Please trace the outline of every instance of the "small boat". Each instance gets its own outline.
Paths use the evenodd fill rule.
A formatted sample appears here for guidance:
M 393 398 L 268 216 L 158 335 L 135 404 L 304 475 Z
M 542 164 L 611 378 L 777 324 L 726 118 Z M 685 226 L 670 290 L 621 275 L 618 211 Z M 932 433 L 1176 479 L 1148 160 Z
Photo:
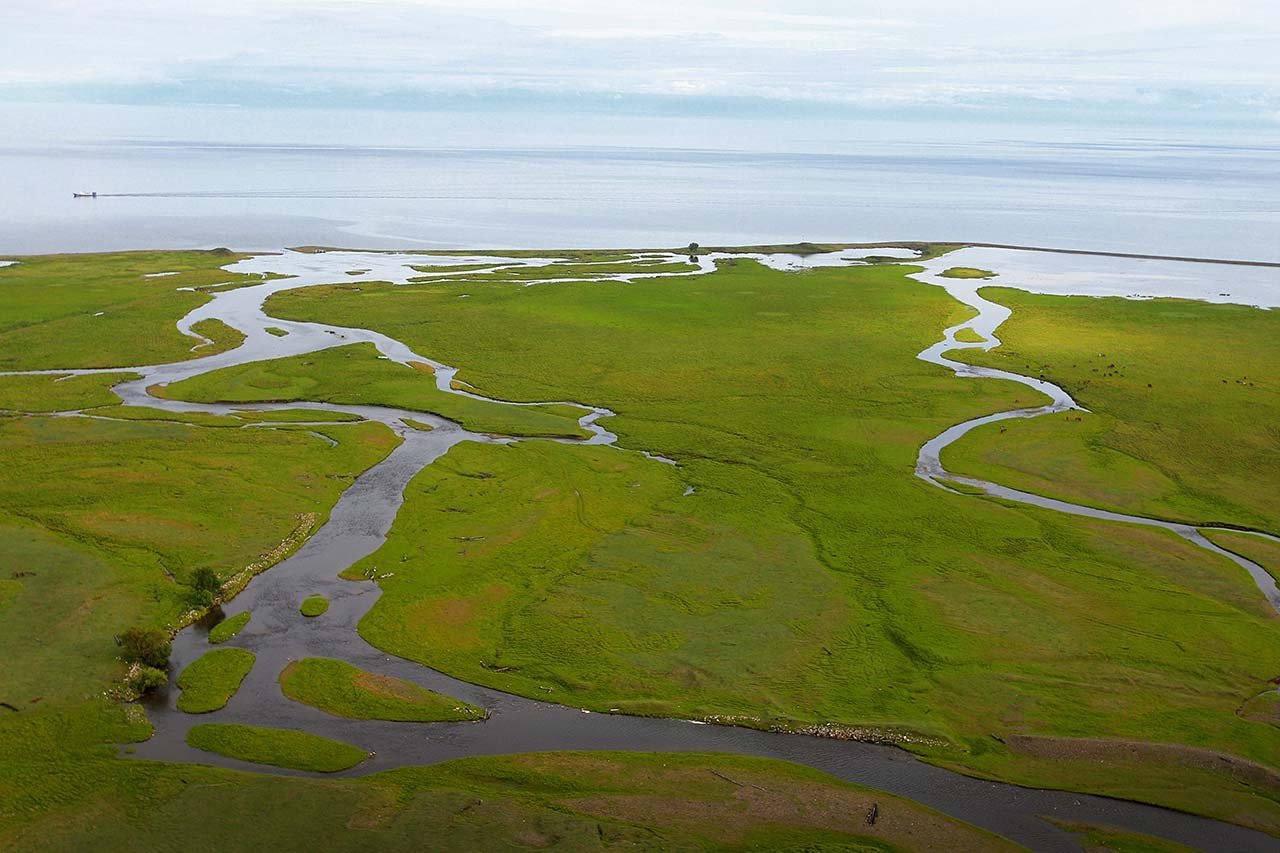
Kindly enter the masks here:
M 97 191 L 89 193 L 81 193 L 73 192 L 73 198 L 97 198 Z

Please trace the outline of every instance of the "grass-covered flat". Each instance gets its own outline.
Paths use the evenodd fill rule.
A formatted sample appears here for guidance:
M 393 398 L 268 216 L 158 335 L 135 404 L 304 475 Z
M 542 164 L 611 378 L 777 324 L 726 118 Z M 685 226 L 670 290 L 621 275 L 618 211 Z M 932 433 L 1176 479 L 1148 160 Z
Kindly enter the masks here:
M 375 644 L 473 681 L 584 707 L 735 721 L 754 725 L 871 727 L 941 761 L 997 776 L 1130 795 L 1280 827 L 1280 794 L 1207 770 L 1195 789 L 1180 789 L 1176 764 L 1118 746 L 1106 759 L 1107 773 L 1058 772 L 1061 762 L 1008 735 L 1146 740 L 1197 745 L 1273 764 L 1280 732 L 1234 714 L 1280 670 L 1280 624 L 1239 567 L 1167 534 L 947 494 L 911 476 L 919 445 L 955 422 L 1032 402 L 1025 388 L 992 380 L 963 380 L 914 356 L 968 313 L 942 292 L 905 278 L 906 267 L 890 265 L 785 274 L 739 259 L 711 276 L 532 287 L 497 282 L 311 289 L 281 293 L 267 303 L 271 314 L 375 328 L 443 361 L 464 366 L 460 377 L 503 398 L 583 400 L 613 408 L 621 444 L 677 459 L 678 470 L 613 450 L 526 444 L 513 447 L 460 446 L 417 476 L 386 546 L 352 573 L 396 567 L 360 631 Z M 1187 648 L 1212 649 L 1212 667 L 1186 655 Z
M 1280 579 L 1280 541 L 1242 532 L 1207 528 L 1200 531 L 1214 543 L 1227 550 L 1251 560 L 1261 566 L 1279 581 Z
M 54 374 L 0 375 L 0 409 L 16 412 L 56 412 L 117 405 L 121 400 L 109 389 L 116 383 L 134 378 L 138 375 L 124 372 L 86 375 Z
M 456 699 L 433 692 L 410 682 L 363 671 L 343 661 L 325 658 L 306 658 L 290 664 L 279 676 L 282 692 L 291 699 L 313 706 L 337 716 L 359 719 L 423 722 L 476 720 L 484 717 L 483 710 Z
M 255 656 L 246 650 L 234 648 L 226 648 L 209 651 L 187 666 L 178 677 L 176 683 L 182 692 L 177 701 L 177 709 L 190 713 L 207 713 L 223 708 L 236 692 L 254 664 Z
M 336 448 L 305 433 L 268 429 L 237 430 L 143 421 L 28 417 L 0 419 L 0 565 L 1 577 L 19 584 L 0 621 L 0 700 L 31 710 L 100 695 L 124 671 L 112 638 L 131 625 L 165 627 L 193 607 L 190 579 L 197 568 L 212 567 L 223 580 L 294 537 L 312 531 L 356 474 L 380 460 L 398 440 L 379 423 L 325 426 Z
M 405 366 L 381 358 L 373 344 L 355 344 L 304 355 L 229 367 L 185 380 L 166 387 L 167 397 L 200 402 L 250 402 L 306 400 L 337 403 L 382 405 L 433 413 L 455 420 L 474 431 L 518 435 L 585 437 L 589 436 L 576 422 L 586 411 L 575 406 L 557 405 L 512 407 L 440 391 L 428 365 Z
M 1034 492 L 1101 507 L 1195 523 L 1218 522 L 1280 532 L 1280 501 L 1276 501 L 1276 483 L 1280 481 L 1280 446 L 1270 426 L 1280 421 L 1280 311 L 1186 301 L 1047 296 L 1000 288 L 982 290 L 984 295 L 1013 309 L 1013 316 L 998 331 L 1004 345 L 984 354 L 970 349 L 952 357 L 1043 377 L 1063 387 L 1090 412 L 1005 422 L 980 428 L 946 451 L 943 460 L 949 469 Z
M 406 768 L 363 779 L 299 778 L 241 773 L 203 766 L 121 760 L 101 744 L 142 739 L 149 733 L 137 714 L 101 704 L 53 714 L 0 716 L 0 779 L 0 847 L 8 851 L 167 849 L 178 826 L 188 847 L 226 851 L 295 849 L 320 837 L 327 851 L 422 850 L 424 837 L 435 847 L 462 851 L 553 844 L 563 849 L 599 849 L 600 845 L 650 847 L 659 836 L 667 848 L 703 849 L 733 846 L 860 845 L 862 849 L 1018 849 L 995 836 L 900 798 L 853 785 L 783 762 L 718 755 L 668 755 L 570 753 L 472 758 L 424 768 Z M 874 805 L 881 819 L 867 826 L 866 816 Z
M 203 326 L 193 330 L 215 341 L 215 346 L 198 346 L 203 342 L 180 333 L 174 325 L 186 313 L 209 300 L 209 295 L 182 288 L 196 288 L 230 282 L 241 284 L 262 279 L 228 273 L 220 268 L 245 256 L 223 250 L 148 252 L 21 257 L 17 264 L 0 268 L 0 370 L 131 366 L 180 360 L 210 354 L 238 343 L 238 335 L 221 323 Z M 163 271 L 179 274 L 155 276 Z
M 247 610 L 223 620 L 210 630 L 208 637 L 210 643 L 219 644 L 229 641 L 247 625 L 251 618 L 251 612 Z
M 224 723 L 206 723 L 194 726 L 188 732 L 187 741 L 192 747 L 248 762 L 316 772 L 334 772 L 350 768 L 364 760 L 368 754 L 355 746 L 301 731 Z

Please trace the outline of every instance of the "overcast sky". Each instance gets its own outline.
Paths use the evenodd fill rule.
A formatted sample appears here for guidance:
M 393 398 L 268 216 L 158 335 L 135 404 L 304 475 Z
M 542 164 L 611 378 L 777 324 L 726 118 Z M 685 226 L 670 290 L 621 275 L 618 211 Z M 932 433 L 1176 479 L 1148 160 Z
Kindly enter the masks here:
M 1280 7 L 1277 0 L 902 0 L 874 3 L 857 0 L 654 0 L 644 3 L 573 0 L 555 3 L 514 0 L 224 0 L 214 3 L 136 0 L 5 0 L 0 6 L 0 100 L 132 103 L 225 103 L 257 106 L 378 107 L 425 109 L 459 105 L 698 113 L 821 110 L 873 115 L 1001 115 L 1009 117 L 1280 125 Z

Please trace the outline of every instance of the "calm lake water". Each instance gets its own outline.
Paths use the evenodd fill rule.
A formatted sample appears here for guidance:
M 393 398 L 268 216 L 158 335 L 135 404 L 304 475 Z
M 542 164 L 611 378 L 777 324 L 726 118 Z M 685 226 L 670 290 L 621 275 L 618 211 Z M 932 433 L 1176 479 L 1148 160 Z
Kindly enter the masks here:
M 275 112 L 226 108 L 8 107 L 0 127 L 0 254 L 206 245 L 258 250 L 307 243 L 376 248 L 621 247 L 809 241 L 962 240 L 1280 261 L 1280 134 L 1219 136 L 1157 130 L 795 120 L 767 120 L 295 111 Z M 72 199 L 73 191 L 98 191 L 98 199 Z

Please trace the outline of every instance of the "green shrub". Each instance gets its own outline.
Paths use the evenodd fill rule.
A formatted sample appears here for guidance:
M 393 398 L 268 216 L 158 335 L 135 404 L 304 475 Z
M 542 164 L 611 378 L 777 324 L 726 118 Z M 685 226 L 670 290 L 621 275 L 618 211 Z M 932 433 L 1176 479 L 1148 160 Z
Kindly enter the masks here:
M 121 648 L 124 659 L 131 664 L 135 662 L 158 669 L 166 669 L 171 651 L 171 642 L 168 634 L 159 629 L 152 628 L 130 627 L 117 638 L 117 643 Z
M 213 603 L 221 591 L 221 584 L 215 571 L 208 567 L 199 567 L 192 573 L 192 583 L 195 601 L 202 606 L 207 606 Z
M 138 693 L 146 693 L 159 688 L 168 682 L 168 675 L 166 671 L 149 666 L 143 665 L 134 673 L 129 682 L 129 686 Z

